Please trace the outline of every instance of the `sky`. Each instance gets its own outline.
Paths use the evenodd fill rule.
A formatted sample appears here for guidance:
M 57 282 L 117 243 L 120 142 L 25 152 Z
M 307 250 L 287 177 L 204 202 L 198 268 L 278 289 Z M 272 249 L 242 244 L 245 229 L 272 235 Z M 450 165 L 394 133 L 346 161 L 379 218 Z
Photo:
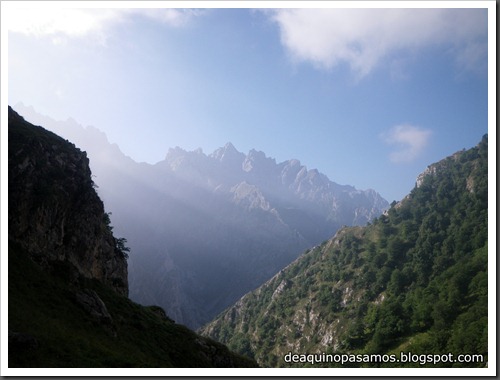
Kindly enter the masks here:
M 240 151 L 259 150 L 281 162 L 292 158 L 327 175 L 333 182 L 352 185 L 359 189 L 374 189 L 390 202 L 400 200 L 414 188 L 416 177 L 430 164 L 463 149 L 475 146 L 488 131 L 488 106 L 495 83 L 489 80 L 488 69 L 495 55 L 488 32 L 488 9 L 494 20 L 495 1 L 460 3 L 461 9 L 450 8 L 457 2 L 432 2 L 414 3 L 390 2 L 390 8 L 376 8 L 376 1 L 368 9 L 357 3 L 325 2 L 223 2 L 183 3 L 167 2 L 125 3 L 117 2 L 2 2 L 2 33 L 7 28 L 8 77 L 7 100 L 12 107 L 19 102 L 57 120 L 72 118 L 81 124 L 98 128 L 127 155 L 139 162 L 156 163 L 164 158 L 169 148 L 178 146 L 187 150 L 201 148 L 207 155 L 230 141 Z

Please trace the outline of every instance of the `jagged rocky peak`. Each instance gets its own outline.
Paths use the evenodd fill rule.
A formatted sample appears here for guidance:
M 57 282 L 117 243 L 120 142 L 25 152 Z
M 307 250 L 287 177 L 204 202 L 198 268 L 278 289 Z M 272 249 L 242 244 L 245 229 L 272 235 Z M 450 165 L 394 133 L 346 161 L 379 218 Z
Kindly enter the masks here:
M 259 188 L 253 185 L 249 184 L 245 181 L 244 181 L 236 185 L 231 188 L 231 192 L 233 193 L 233 200 L 237 203 L 246 206 L 247 209 L 261 209 L 266 211 L 271 209 L 269 202 L 265 198 Z
M 241 163 L 245 157 L 245 155 L 237 150 L 231 142 L 228 142 L 225 146 L 218 149 L 213 152 L 209 157 L 221 162 L 222 163 L 233 163 L 241 164 Z
M 177 146 L 177 147 L 169 149 L 166 156 L 165 161 L 170 168 L 175 171 L 192 171 L 192 169 L 199 166 L 204 167 L 207 157 L 203 152 L 201 148 L 199 148 L 193 151 L 187 151 Z
M 263 172 L 271 171 L 277 168 L 275 159 L 266 156 L 264 152 L 255 150 L 256 149 L 251 149 L 245 159 L 242 165 L 243 171 L 248 172 L 257 170 Z
M 416 187 L 419 188 L 422 184 L 424 180 L 424 178 L 430 175 L 435 175 L 437 171 L 437 169 L 436 165 L 430 165 L 420 174 L 419 174 L 416 180 Z
M 442 172 L 448 170 L 449 166 L 454 164 L 455 162 L 460 161 L 467 152 L 464 148 L 461 150 L 456 152 L 442 160 L 438 162 L 432 164 L 427 167 L 423 172 L 418 175 L 416 179 L 415 186 L 417 188 L 421 187 L 425 181 L 427 177 L 438 176 Z M 479 144 L 475 147 L 480 150 L 487 146 L 488 142 L 488 136 L 484 134 Z M 469 186 L 471 185 L 469 181 Z
M 103 203 L 97 194 L 92 180 L 88 156 L 71 143 L 44 129 L 30 124 L 9 107 L 9 154 L 8 159 L 9 181 L 9 242 L 17 245 L 28 251 L 34 260 L 44 266 L 50 267 L 55 262 L 66 262 L 81 276 L 99 280 L 124 295 L 128 295 L 127 263 L 125 255 L 118 247 L 118 241 L 112 234 L 108 216 L 105 212 Z
M 296 180 L 298 173 L 302 170 L 307 171 L 305 167 L 301 165 L 300 161 L 296 159 L 291 159 L 280 164 L 281 170 L 280 178 L 283 185 L 289 186 Z
M 187 153 L 187 151 L 183 149 L 178 146 L 174 147 L 176 148 L 169 148 L 165 158 L 165 160 L 170 162 L 174 160 L 178 159 L 185 156 Z

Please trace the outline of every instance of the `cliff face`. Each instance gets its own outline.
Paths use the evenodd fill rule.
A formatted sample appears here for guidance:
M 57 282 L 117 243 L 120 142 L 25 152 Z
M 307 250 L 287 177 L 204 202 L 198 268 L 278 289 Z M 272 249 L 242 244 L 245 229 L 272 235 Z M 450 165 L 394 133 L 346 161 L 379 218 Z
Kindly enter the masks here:
M 17 244 L 30 254 L 33 260 L 44 266 L 49 266 L 54 262 L 62 261 L 72 264 L 78 273 L 84 277 L 98 280 L 112 288 L 122 295 L 128 295 L 127 264 L 126 257 L 117 247 L 117 241 L 113 236 L 103 204 L 95 190 L 86 154 L 67 141 L 44 129 L 30 124 L 9 107 L 9 158 L 8 162 L 9 190 L 8 234 L 10 242 Z

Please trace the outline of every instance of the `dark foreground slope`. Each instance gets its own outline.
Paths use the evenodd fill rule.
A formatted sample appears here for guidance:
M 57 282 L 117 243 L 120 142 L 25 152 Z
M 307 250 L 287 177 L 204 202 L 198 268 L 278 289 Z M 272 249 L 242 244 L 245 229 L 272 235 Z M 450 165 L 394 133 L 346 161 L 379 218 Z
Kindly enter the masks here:
M 68 265 L 60 262 L 49 271 L 44 270 L 32 260 L 27 252 L 9 245 L 9 367 L 42 367 L 46 368 L 61 367 L 77 368 L 98 367 L 247 367 L 256 366 L 253 361 L 231 352 L 223 345 L 197 335 L 186 327 L 176 324 L 166 316 L 161 308 L 141 306 L 118 294 L 98 281 L 80 278 L 68 286 Z
M 261 366 L 312 366 L 304 360 L 297 363 L 286 362 L 286 354 L 342 353 L 361 354 L 394 354 L 398 360 L 401 352 L 416 354 L 454 354 L 453 358 L 435 365 L 441 367 L 485 367 L 488 355 L 488 241 L 487 166 L 488 144 L 486 135 L 477 147 L 457 153 L 429 167 L 419 177 L 415 188 L 407 197 L 367 227 L 343 228 L 331 239 L 307 252 L 257 290 L 248 294 L 203 329 L 202 333 L 227 344 L 230 348 L 254 357 Z M 433 366 L 424 359 L 411 363 L 360 362 L 355 360 L 342 366 Z M 314 366 L 341 366 L 336 363 L 315 363 Z M 460 354 L 478 356 L 466 356 L 467 362 L 458 362 Z
M 239 367 L 256 366 L 254 361 L 232 353 L 224 345 L 199 336 L 185 327 L 176 324 L 158 307 L 145 307 L 137 305 L 126 297 L 128 290 L 125 240 L 114 238 L 108 214 L 104 213 L 104 205 L 95 192 L 86 155 L 68 142 L 40 127 L 32 126 L 9 108 L 9 248 L 8 253 L 9 275 L 8 291 L 9 367 Z

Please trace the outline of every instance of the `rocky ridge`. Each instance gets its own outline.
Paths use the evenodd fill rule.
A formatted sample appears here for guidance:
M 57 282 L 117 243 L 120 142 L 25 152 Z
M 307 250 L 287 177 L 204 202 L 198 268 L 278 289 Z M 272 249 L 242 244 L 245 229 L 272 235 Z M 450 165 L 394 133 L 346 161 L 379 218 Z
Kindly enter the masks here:
M 124 253 L 118 249 L 117 240 L 113 235 L 110 226 L 106 223 L 104 206 L 97 194 L 92 181 L 88 156 L 71 143 L 48 131 L 30 124 L 9 107 L 9 218 L 9 241 L 30 252 L 34 260 L 41 264 L 50 266 L 52 262 L 60 261 L 70 263 L 79 275 L 101 281 L 123 295 L 128 295 L 127 261 Z

